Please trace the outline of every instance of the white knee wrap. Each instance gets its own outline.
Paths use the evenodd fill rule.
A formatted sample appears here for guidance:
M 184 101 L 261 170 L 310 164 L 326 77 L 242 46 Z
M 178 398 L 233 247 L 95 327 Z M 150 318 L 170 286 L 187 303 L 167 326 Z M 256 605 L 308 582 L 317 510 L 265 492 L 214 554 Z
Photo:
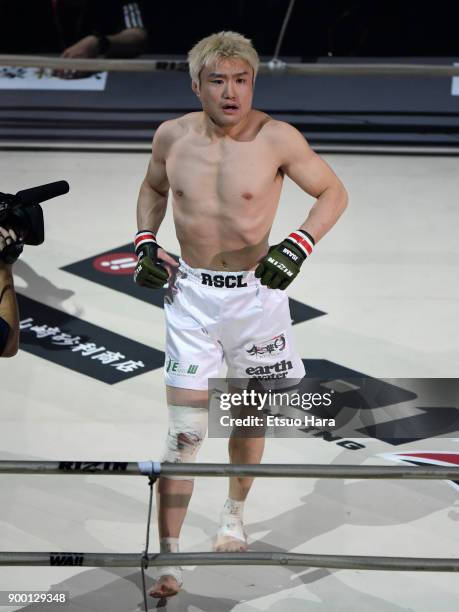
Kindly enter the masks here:
M 208 414 L 208 409 L 196 407 L 169 405 L 169 426 L 166 445 L 166 450 L 161 461 L 171 463 L 190 463 L 195 461 L 198 452 L 207 432 Z M 195 480 L 191 477 L 168 476 L 168 478 L 176 480 Z

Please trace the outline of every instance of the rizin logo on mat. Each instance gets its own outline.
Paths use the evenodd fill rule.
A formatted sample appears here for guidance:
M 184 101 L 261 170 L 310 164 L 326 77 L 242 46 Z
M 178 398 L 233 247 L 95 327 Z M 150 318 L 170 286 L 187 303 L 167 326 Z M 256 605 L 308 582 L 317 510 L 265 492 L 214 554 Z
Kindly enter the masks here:
M 98 257 L 93 261 L 93 265 L 96 270 L 109 274 L 120 275 L 132 275 L 137 264 L 137 258 L 134 253 L 122 252 L 117 252 L 104 255 Z

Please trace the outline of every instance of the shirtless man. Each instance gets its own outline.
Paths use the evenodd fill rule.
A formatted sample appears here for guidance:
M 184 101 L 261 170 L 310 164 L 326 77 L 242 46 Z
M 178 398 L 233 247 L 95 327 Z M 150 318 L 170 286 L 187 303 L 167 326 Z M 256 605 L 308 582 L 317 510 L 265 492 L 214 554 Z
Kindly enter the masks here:
M 285 290 L 316 243 L 331 229 L 347 205 L 347 191 L 328 165 L 313 152 L 301 134 L 290 125 L 251 108 L 254 85 L 259 59 L 249 40 L 234 32 L 220 32 L 198 42 L 188 55 L 193 90 L 200 100 L 203 110 L 163 123 L 154 134 L 151 162 L 139 193 L 137 212 L 138 230 L 135 242 L 138 259 L 135 282 L 150 288 L 162 287 L 169 278 L 169 290 L 165 302 L 166 330 L 166 357 L 165 370 L 170 425 L 163 462 L 193 462 L 207 429 L 208 379 L 217 377 L 224 358 L 231 378 L 249 378 L 255 366 L 265 366 L 269 378 L 300 378 L 305 374 L 302 362 L 293 345 L 288 299 Z M 193 479 L 161 478 L 157 488 L 160 547 L 161 552 L 178 552 L 178 540 L 193 488 Z M 269 249 L 268 241 L 285 174 L 307 193 L 317 198 L 304 223 L 279 244 Z M 243 506 L 253 478 L 230 478 L 228 498 L 224 506 L 215 546 L 216 551 L 239 551 L 248 549 L 242 521 Z M 174 221 L 181 250 L 181 266 L 156 243 L 156 235 L 166 211 L 169 188 L 171 192 Z M 260 463 L 264 447 L 264 438 L 229 438 L 229 456 L 232 463 Z M 150 594 L 155 598 L 177 594 L 183 581 L 180 567 L 163 567 Z M 276 342 L 274 351 L 262 350 L 270 342 Z

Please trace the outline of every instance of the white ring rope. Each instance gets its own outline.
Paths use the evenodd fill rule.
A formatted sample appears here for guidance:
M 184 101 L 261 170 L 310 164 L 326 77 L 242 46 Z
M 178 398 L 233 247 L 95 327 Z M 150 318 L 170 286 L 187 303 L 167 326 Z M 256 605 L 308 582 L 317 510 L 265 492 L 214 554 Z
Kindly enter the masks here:
M 304 75 L 305 76 L 356 76 L 389 77 L 448 77 L 459 76 L 459 66 L 438 64 L 358 63 L 295 63 L 285 62 L 274 58 L 269 62 L 262 62 L 259 69 L 259 73 Z M 8 55 L 2 54 L 0 58 L 0 66 L 48 68 L 55 70 L 62 70 L 92 72 L 108 71 L 123 72 L 188 71 L 188 63 L 182 60 L 164 59 L 69 59 L 58 57 L 53 57 L 29 55 Z
M 153 461 L 134 462 L 46 461 L 0 461 L 0 474 L 38 474 L 127 476 L 132 475 L 157 476 L 192 476 L 215 477 L 242 476 L 265 477 L 322 478 L 400 479 L 459 480 L 459 466 L 439 466 L 435 465 L 415 466 L 354 465 L 296 464 L 252 464 L 184 463 L 178 464 Z
M 148 565 L 152 566 L 239 565 L 269 565 L 318 567 L 353 570 L 418 571 L 459 572 L 459 559 L 439 558 L 393 557 L 335 555 L 306 554 L 283 552 L 210 553 L 202 552 L 181 553 L 161 553 L 148 555 Z M 95 553 L 73 552 L 0 552 L 0 566 L 67 566 L 90 567 L 139 567 L 142 558 L 140 554 L 130 553 Z

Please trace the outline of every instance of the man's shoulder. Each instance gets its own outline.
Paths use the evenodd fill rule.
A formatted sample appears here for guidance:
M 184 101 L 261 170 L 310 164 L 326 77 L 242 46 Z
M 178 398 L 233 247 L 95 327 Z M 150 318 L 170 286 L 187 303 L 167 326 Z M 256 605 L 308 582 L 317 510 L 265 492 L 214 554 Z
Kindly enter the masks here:
M 162 122 L 155 131 L 154 138 L 154 143 L 158 145 L 162 145 L 167 144 L 171 142 L 176 139 L 178 135 L 181 128 L 180 124 L 178 119 L 173 119 Z
M 310 148 L 308 142 L 299 130 L 287 122 L 273 119 L 266 122 L 261 131 L 262 136 L 272 149 L 276 151 L 282 159 L 287 159 L 295 152 L 300 152 L 304 155 Z
M 185 132 L 189 131 L 189 129 L 196 125 L 202 115 L 202 112 L 191 112 L 176 118 L 165 121 L 159 125 L 157 132 L 158 132 L 165 137 L 176 137 L 181 135 Z
M 275 119 L 268 115 L 266 115 L 262 129 L 263 135 L 278 143 L 286 139 L 295 138 L 302 135 L 297 129 L 287 122 Z
M 154 140 L 158 145 L 170 146 L 177 140 L 189 132 L 192 127 L 197 124 L 199 118 L 202 113 L 196 112 L 192 112 L 170 120 L 165 121 L 159 125 L 155 133 Z

